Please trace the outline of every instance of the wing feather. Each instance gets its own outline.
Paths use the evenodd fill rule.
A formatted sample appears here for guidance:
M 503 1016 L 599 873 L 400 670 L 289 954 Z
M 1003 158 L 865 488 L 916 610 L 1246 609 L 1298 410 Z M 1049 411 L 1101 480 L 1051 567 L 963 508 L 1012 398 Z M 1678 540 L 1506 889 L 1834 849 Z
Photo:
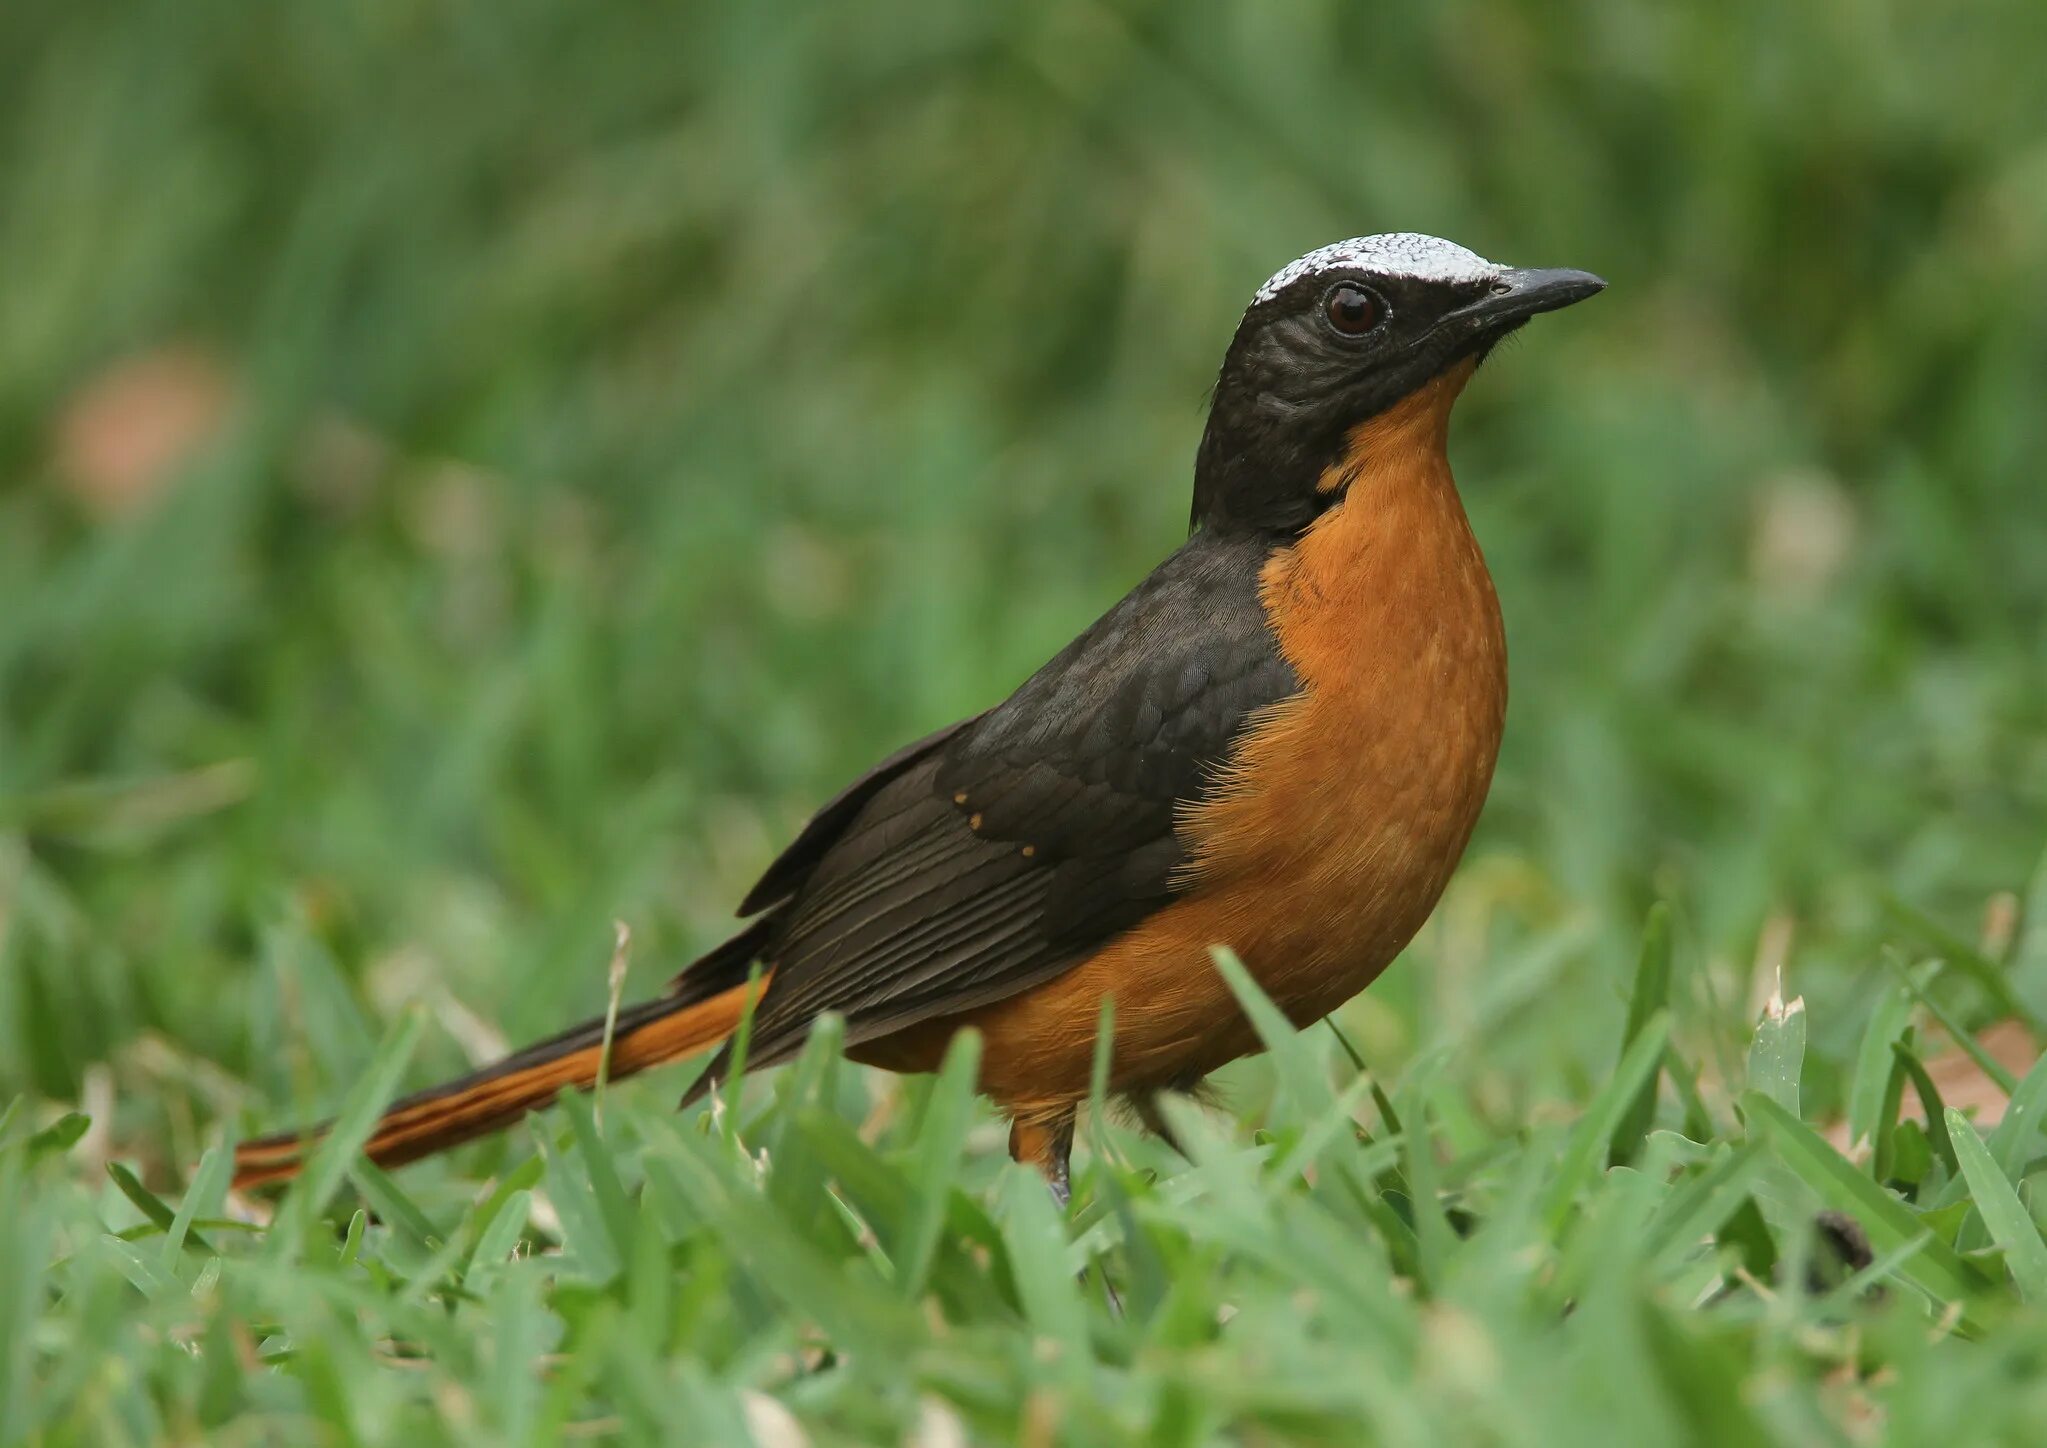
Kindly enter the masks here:
M 1266 626 L 1257 586 L 1269 541 L 1199 534 L 1000 706 L 901 750 L 820 812 L 747 899 L 750 908 L 781 901 L 762 955 L 775 972 L 756 1014 L 751 1058 L 765 1065 L 794 1053 L 818 1013 L 836 1011 L 855 1042 L 998 999 L 1064 971 L 1185 889 L 1186 846 L 1174 829 L 1181 807 L 1201 797 L 1255 714 L 1300 687 Z

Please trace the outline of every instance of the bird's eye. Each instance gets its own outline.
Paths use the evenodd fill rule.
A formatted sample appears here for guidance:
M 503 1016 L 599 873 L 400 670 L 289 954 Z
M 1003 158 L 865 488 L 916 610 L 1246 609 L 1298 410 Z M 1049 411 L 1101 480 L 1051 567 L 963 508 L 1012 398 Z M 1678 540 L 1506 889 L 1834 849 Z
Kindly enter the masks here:
M 1324 300 L 1324 310 L 1330 324 L 1338 332 L 1347 336 L 1361 336 L 1379 324 L 1385 313 L 1384 305 L 1376 294 L 1354 283 L 1340 283 L 1329 290 Z

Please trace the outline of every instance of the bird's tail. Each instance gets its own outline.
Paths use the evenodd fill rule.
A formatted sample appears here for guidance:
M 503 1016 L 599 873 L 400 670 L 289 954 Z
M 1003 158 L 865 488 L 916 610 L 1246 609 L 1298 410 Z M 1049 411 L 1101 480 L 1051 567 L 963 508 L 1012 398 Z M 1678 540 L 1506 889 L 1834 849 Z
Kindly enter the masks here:
M 546 1107 L 566 1088 L 589 1089 L 597 1081 L 604 1049 L 605 1020 L 598 1016 L 471 1074 L 400 1099 L 384 1112 L 362 1150 L 379 1166 L 394 1166 L 428 1156 L 510 1125 L 527 1112 Z M 735 1030 L 748 1004 L 749 984 L 744 980 L 709 994 L 700 988 L 666 995 L 620 1011 L 612 1033 L 607 1078 L 614 1081 L 700 1052 L 720 1043 Z M 236 1147 L 233 1182 L 239 1188 L 286 1180 L 297 1174 L 325 1127 L 255 1139 Z M 756 997 L 766 983 L 765 974 L 750 988 Z M 678 984 L 691 984 L 691 971 Z

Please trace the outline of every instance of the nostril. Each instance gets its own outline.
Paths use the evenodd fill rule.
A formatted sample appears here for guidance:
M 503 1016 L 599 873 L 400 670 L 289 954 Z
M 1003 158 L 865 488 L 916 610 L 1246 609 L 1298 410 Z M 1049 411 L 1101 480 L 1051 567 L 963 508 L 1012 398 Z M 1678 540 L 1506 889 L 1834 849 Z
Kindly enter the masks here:
M 1490 289 L 1492 295 L 1498 296 L 1510 293 L 1513 289 L 1513 284 L 1504 279 L 1494 281 Z

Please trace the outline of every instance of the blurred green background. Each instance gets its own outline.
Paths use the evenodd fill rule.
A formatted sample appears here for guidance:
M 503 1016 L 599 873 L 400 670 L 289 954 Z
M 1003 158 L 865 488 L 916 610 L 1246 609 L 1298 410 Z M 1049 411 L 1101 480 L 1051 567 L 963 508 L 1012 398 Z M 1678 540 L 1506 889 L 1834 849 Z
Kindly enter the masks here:
M 719 936 L 729 905 L 811 804 L 892 745 L 996 699 L 1130 586 L 1182 536 L 1204 392 L 1249 292 L 1298 252 L 1358 232 L 1421 229 L 1511 262 L 1591 267 L 1612 282 L 1598 303 L 1535 326 L 1467 394 L 1452 450 L 1508 616 L 1515 685 L 1506 753 L 1480 838 L 1437 923 L 1354 1015 L 1381 1062 L 1439 1038 L 1474 1042 L 1473 1108 L 1506 1117 L 1609 1068 L 1627 965 L 1650 898 L 1679 909 L 1679 1034 L 1724 1059 L 1745 1037 L 1761 975 L 1782 959 L 1794 990 L 1852 1006 L 1900 933 L 1893 897 L 2002 954 L 2047 833 L 2047 121 L 2039 90 L 2047 8 L 1990 0 L 1963 13 L 1900 3 L 1169 3 L 574 6 L 385 0 L 342 7 L 32 0 L 0 9 L 0 1091 L 88 1101 L 123 1152 L 172 1175 L 222 1115 L 269 1126 L 346 1085 L 390 1012 L 423 1000 L 443 1023 L 413 1066 L 419 1077 L 601 1005 L 611 918 L 634 925 L 637 993 Z M 1823 1099 L 1860 1018 L 1818 1010 L 1808 1083 Z M 2021 932 L 2019 989 L 2047 1005 L 2047 932 Z

